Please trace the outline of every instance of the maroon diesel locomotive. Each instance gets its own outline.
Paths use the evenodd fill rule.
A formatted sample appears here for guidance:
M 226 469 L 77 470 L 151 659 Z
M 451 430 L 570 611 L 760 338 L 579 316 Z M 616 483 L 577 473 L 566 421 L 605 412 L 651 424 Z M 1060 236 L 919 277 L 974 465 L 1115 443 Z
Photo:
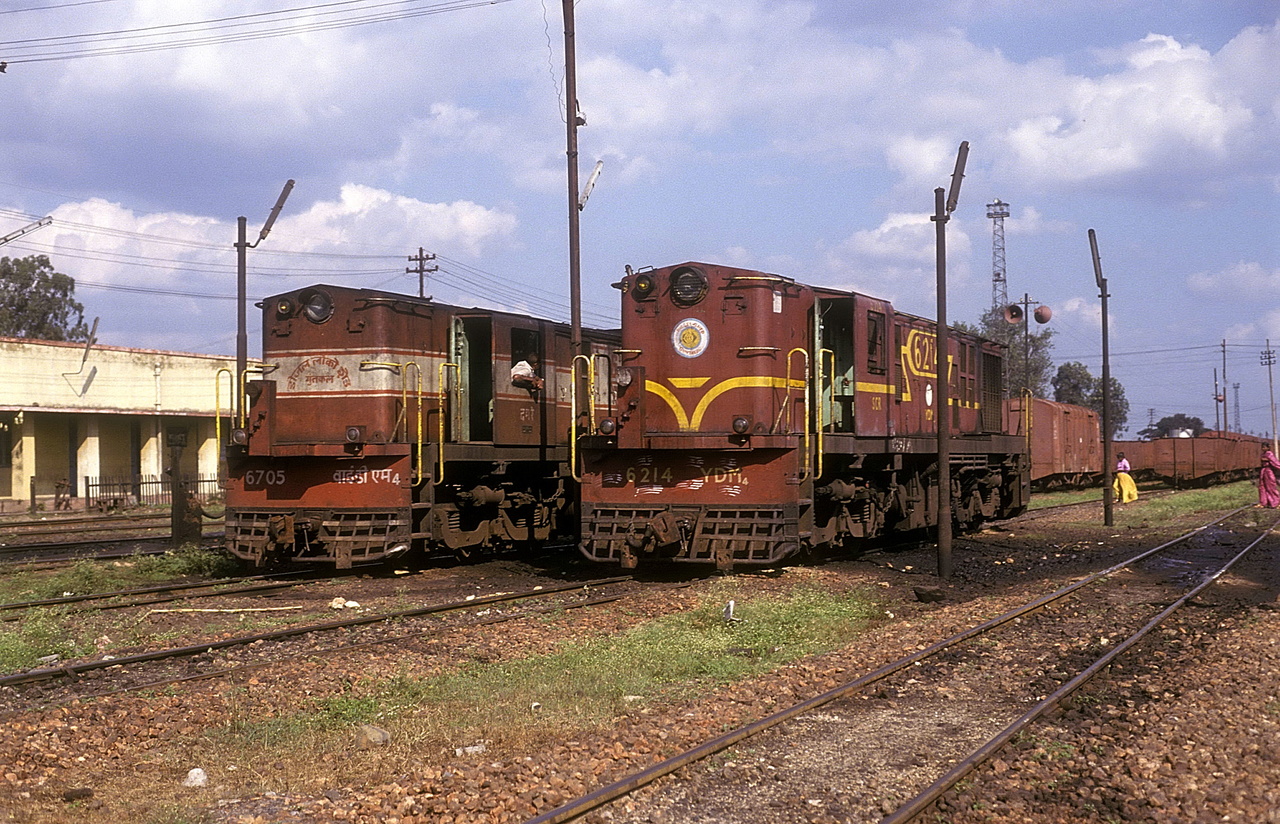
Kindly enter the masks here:
M 226 546 L 234 555 L 254 563 L 321 562 L 344 568 L 421 549 L 459 554 L 555 538 L 572 539 L 576 532 L 575 489 L 569 465 L 570 408 L 607 410 L 606 398 L 582 398 L 569 372 L 593 358 L 572 353 L 569 326 L 523 315 L 445 305 L 426 299 L 379 291 L 321 285 L 277 295 L 263 301 L 263 365 L 242 377 L 243 411 L 234 419 L 227 448 Z M 593 357 L 605 358 L 618 343 L 617 332 L 583 331 Z
M 715 564 L 718 568 L 771 563 L 817 548 L 850 549 L 878 535 L 936 526 L 938 513 L 934 387 L 937 381 L 936 327 L 931 321 L 896 311 L 889 302 L 864 295 L 805 285 L 787 277 L 702 262 L 628 273 L 616 287 L 622 291 L 622 343 L 613 360 L 616 403 L 610 415 L 595 421 L 592 435 L 581 439 L 581 550 L 589 559 L 631 567 L 653 560 Z M 1018 514 L 1029 500 L 1029 463 L 1024 439 L 1005 434 L 1001 348 L 988 341 L 955 331 L 949 336 L 952 516 L 961 527 Z

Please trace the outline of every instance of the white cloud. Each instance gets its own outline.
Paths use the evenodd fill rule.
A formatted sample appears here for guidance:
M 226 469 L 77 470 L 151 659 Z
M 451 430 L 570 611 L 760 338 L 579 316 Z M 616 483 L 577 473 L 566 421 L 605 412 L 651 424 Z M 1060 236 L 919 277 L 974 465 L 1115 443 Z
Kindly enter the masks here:
M 466 201 L 447 203 L 429 203 L 358 184 L 343 185 L 338 201 L 317 201 L 306 213 L 280 221 L 317 250 L 332 249 L 345 242 L 365 243 L 375 237 L 379 246 L 412 248 L 421 245 L 429 249 L 448 250 L 450 255 L 480 256 L 489 245 L 507 240 L 517 228 L 517 221 L 514 215 Z
M 1027 112 L 1006 130 L 1010 170 L 1038 183 L 1125 180 L 1139 174 L 1159 174 L 1202 183 L 1252 149 L 1261 135 L 1259 129 L 1274 129 L 1274 116 L 1258 109 L 1238 91 L 1242 82 L 1251 87 L 1256 81 L 1246 76 L 1259 70 L 1234 59 L 1227 48 L 1216 56 L 1199 47 L 1185 46 L 1170 37 L 1154 34 L 1122 48 L 1124 63 L 1114 71 L 1096 78 L 1063 77 L 1056 95 L 1040 104 L 1047 110 Z
M 1195 291 L 1235 296 L 1252 294 L 1261 297 L 1274 297 L 1280 294 L 1280 268 L 1269 271 L 1259 263 L 1250 261 L 1242 261 L 1216 272 L 1201 272 L 1190 275 L 1187 279 L 1188 285 Z
M 1102 326 L 1100 301 L 1096 300 L 1077 297 L 1073 297 L 1066 300 L 1062 305 L 1060 310 L 1063 315 L 1078 321 L 1090 328 L 1100 330 Z M 1109 318 L 1113 327 L 1115 318 Z

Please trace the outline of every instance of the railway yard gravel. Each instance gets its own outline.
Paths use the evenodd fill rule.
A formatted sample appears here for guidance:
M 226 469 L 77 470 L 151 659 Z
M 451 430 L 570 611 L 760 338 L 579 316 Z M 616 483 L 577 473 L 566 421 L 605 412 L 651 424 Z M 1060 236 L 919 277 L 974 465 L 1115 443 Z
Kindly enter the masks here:
M 648 618 L 692 607 L 703 584 L 684 590 L 650 590 L 623 610 L 581 609 L 552 620 L 505 623 L 502 630 L 469 629 L 444 648 L 427 640 L 340 659 L 306 659 L 246 676 L 9 715 L 0 726 L 0 821 L 29 822 L 384 822 L 391 824 L 516 823 L 789 703 L 814 695 L 1123 557 L 1149 537 L 1143 528 L 1110 531 L 1042 518 L 1026 527 L 1014 522 L 956 541 L 956 573 L 940 602 L 923 602 L 916 589 L 938 585 L 931 547 L 741 577 L 748 593 L 782 592 L 801 582 L 836 588 L 873 587 L 883 596 L 885 618 L 849 646 L 677 703 L 637 701 L 610 731 L 520 752 L 499 742 L 461 741 L 452 752 L 404 753 L 399 742 L 362 749 L 354 732 L 350 752 L 316 752 L 309 773 L 330 776 L 323 784 L 299 782 L 290 763 L 195 763 L 191 742 L 220 727 L 286 712 L 305 695 L 338 694 L 368 673 L 396 671 L 410 661 L 422 677 L 476 661 L 499 661 L 544 651 L 563 641 L 616 633 Z M 920 820 L 953 822 L 1280 822 L 1280 550 L 1273 539 L 1157 634 L 969 778 Z M 921 688 L 912 680 L 870 687 L 587 815 L 594 824 L 658 824 L 876 821 L 940 774 L 942 765 L 976 747 L 1062 679 L 1020 656 L 1016 638 L 985 650 L 979 671 L 941 687 Z M 1095 606 L 1051 620 L 1029 621 L 1019 631 L 1090 647 L 1072 632 Z M 514 581 L 528 572 L 521 564 L 483 565 L 487 579 L 467 585 L 501 588 L 501 569 Z M 1132 602 L 1149 605 L 1160 596 L 1134 588 Z M 356 599 L 371 597 L 379 582 L 364 580 Z M 451 570 L 449 581 L 481 573 Z M 1118 616 L 1133 605 L 1114 604 Z

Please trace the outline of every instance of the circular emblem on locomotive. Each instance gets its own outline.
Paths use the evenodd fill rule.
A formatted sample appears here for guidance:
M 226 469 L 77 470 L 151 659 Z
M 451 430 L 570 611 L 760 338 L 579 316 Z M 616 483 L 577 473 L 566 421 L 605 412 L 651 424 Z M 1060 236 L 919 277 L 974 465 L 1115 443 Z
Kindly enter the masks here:
M 709 331 L 705 324 L 696 319 L 690 318 L 681 321 L 675 325 L 672 335 L 672 341 L 676 352 L 684 358 L 696 358 L 705 352 L 709 342 Z

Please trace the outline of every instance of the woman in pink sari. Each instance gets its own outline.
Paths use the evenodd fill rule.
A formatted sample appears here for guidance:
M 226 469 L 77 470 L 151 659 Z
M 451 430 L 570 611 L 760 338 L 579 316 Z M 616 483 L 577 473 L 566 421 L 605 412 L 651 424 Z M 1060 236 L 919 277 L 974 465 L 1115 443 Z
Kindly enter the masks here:
M 1268 508 L 1275 508 L 1280 505 L 1280 490 L 1277 485 L 1277 473 L 1280 473 L 1280 463 L 1271 449 L 1265 449 L 1262 455 L 1261 468 L 1259 482 L 1259 505 Z

